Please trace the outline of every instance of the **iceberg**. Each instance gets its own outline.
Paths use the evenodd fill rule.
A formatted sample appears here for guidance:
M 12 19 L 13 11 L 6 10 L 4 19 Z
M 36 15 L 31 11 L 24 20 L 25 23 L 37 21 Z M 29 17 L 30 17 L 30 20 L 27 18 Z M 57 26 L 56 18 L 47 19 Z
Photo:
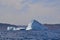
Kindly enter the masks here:
M 26 30 L 47 30 L 48 28 L 42 25 L 42 24 L 35 20 L 34 20 L 30 22 L 27 27 Z

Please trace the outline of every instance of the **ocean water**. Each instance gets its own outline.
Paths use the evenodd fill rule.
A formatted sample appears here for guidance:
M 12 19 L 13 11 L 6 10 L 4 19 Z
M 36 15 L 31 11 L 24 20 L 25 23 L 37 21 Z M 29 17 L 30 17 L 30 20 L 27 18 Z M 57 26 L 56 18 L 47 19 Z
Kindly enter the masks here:
M 24 30 L 21 30 L 17 31 L 1 31 L 0 34 L 0 40 L 60 40 L 60 34 L 56 33 L 53 32 L 53 33 L 46 31 L 36 31 L 32 30 L 28 31 Z

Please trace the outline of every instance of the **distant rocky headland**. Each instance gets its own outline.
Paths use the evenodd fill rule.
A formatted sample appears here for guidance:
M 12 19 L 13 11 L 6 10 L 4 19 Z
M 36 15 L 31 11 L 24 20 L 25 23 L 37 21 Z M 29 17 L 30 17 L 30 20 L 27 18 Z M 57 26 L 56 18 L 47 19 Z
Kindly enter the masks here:
M 5 23 L 0 23 L 0 31 L 8 29 L 6 28 L 8 27 L 27 27 L 27 25 L 16 25 Z M 60 29 L 60 24 L 42 24 L 52 30 L 56 29 Z

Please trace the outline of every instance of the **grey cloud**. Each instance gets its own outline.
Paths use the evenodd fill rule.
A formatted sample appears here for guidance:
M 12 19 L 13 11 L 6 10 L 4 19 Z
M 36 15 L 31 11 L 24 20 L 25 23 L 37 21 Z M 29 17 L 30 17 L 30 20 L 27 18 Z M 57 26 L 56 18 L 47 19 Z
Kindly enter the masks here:
M 38 20 L 39 22 L 41 22 L 41 23 L 60 23 L 59 19 L 60 20 L 60 7 L 59 7 L 59 3 L 57 3 L 59 0 L 57 2 L 53 2 L 51 3 L 51 2 L 50 3 L 46 3 L 47 0 L 46 1 L 44 0 L 43 1 L 41 0 L 40 2 L 34 3 L 32 2 L 32 0 L 29 0 L 27 1 L 27 0 L 21 0 L 20 2 L 19 0 L 10 0 L 11 1 L 5 0 L 5 4 L 4 4 L 4 2 L 3 3 L 4 5 L 5 5 L 5 7 L 4 6 L 0 7 L 1 9 L 0 9 L 0 22 L 3 22 L 3 23 L 11 23 L 11 24 L 28 24 L 32 19 L 35 19 Z M 1 2 L 2 0 L 0 0 Z M 12 2 L 12 3 L 9 2 Z M 7 2 L 7 3 L 6 3 Z M 13 4 L 12 4 L 13 3 Z M 58 5 L 57 4 L 58 4 Z

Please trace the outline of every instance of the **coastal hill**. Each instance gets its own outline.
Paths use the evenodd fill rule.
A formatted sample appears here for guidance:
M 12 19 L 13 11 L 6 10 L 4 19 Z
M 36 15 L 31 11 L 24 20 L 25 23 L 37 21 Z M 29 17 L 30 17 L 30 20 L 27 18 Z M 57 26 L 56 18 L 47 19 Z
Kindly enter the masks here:
M 14 25 L 5 23 L 0 23 L 0 31 L 5 30 L 7 30 L 8 25 L 10 27 L 18 27 L 18 25 Z M 60 24 L 42 24 L 47 27 L 49 28 L 47 29 L 53 30 L 60 29 Z M 27 25 L 19 25 L 19 27 L 27 27 Z

